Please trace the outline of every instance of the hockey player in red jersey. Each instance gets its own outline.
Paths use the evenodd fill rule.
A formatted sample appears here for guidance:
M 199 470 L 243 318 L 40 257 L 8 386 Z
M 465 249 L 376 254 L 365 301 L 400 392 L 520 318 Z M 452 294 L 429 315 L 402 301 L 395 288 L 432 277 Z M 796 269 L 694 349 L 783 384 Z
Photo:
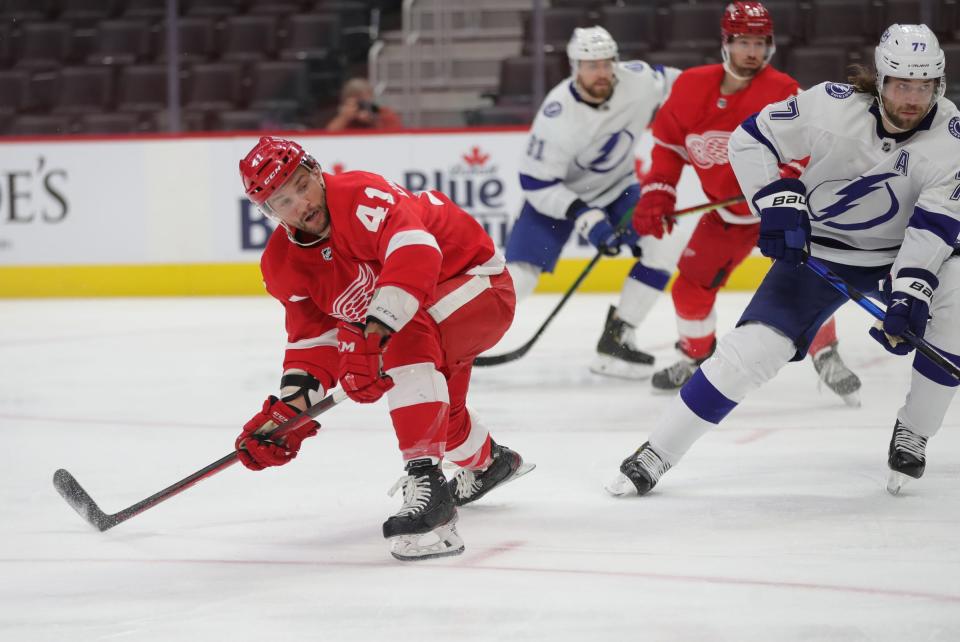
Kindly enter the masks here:
M 675 210 L 676 188 L 684 164 L 693 164 L 709 201 L 720 201 L 742 193 L 727 158 L 727 143 L 732 131 L 746 118 L 768 105 L 798 93 L 798 82 L 768 64 L 775 50 L 772 19 L 761 2 L 739 1 L 727 5 L 721 23 L 723 63 L 687 69 L 677 78 L 669 98 L 658 111 L 652 127 L 656 144 L 652 153 L 652 165 L 634 215 L 634 225 L 639 233 L 660 237 L 674 225 L 667 215 Z M 680 338 L 677 346 L 682 358 L 673 365 L 652 375 L 655 390 L 677 391 L 714 350 L 716 322 L 714 307 L 717 291 L 726 283 L 732 271 L 750 254 L 758 239 L 759 219 L 751 214 L 746 202 L 704 214 L 681 256 L 672 292 Z M 851 405 L 859 405 L 860 380 L 843 363 L 837 350 L 835 321 L 831 318 L 821 329 L 811 345 L 810 354 L 821 381 Z M 797 164 L 793 164 L 782 171 L 794 171 Z
M 363 171 L 329 175 L 296 142 L 264 136 L 239 164 L 246 196 L 279 225 L 263 253 L 261 267 L 266 288 L 285 308 L 288 337 L 279 397 L 270 396 L 240 434 L 235 444 L 242 463 L 255 471 L 294 459 L 303 439 L 316 433 L 316 423 L 274 442 L 264 433 L 315 402 L 339 383 L 352 400 L 368 404 L 386 396 L 406 471 L 390 493 L 403 489 L 403 507 L 382 525 L 394 556 L 406 560 L 460 554 L 465 548 L 455 528 L 457 508 L 531 469 L 515 451 L 495 443 L 475 413 L 465 406 L 474 356 L 496 344 L 512 322 L 516 297 L 504 260 L 478 222 L 437 191 L 413 194 L 381 176 Z M 443 458 L 461 467 L 449 483 L 439 467 Z

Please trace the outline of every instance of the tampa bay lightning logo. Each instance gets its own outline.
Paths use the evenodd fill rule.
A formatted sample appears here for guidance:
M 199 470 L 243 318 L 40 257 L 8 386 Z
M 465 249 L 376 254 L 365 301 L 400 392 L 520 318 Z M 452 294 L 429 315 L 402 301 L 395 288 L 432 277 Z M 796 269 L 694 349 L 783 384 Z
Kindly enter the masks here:
M 894 218 L 899 211 L 900 205 L 895 193 L 889 183 L 889 179 L 900 176 L 897 172 L 863 176 L 850 180 L 831 180 L 820 183 L 808 195 L 808 204 L 812 219 L 827 227 L 839 230 L 864 230 L 880 225 Z M 844 223 L 832 220 L 843 215 Z
M 827 83 L 825 87 L 826 91 L 832 98 L 843 99 L 850 97 L 854 92 L 854 87 L 848 84 L 840 83 Z
M 960 117 L 955 116 L 949 121 L 948 125 L 948 129 L 949 133 L 960 140 Z
M 574 162 L 581 169 L 598 173 L 606 173 L 620 166 L 626 156 L 634 153 L 635 136 L 626 130 L 620 130 L 608 136 L 600 143 L 599 147 L 594 145 L 578 155 Z
M 560 114 L 562 110 L 562 106 L 560 102 L 556 101 L 551 101 L 544 106 L 543 110 L 543 114 L 547 117 L 554 117 Z

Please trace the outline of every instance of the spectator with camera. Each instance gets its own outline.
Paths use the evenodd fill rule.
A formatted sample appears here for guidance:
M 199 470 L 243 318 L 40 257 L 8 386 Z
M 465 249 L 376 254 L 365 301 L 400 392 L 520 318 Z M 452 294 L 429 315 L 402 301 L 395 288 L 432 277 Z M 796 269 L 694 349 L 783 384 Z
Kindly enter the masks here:
M 403 127 L 399 115 L 390 108 L 379 105 L 374 101 L 373 88 L 365 78 L 356 77 L 348 80 L 342 88 L 340 102 L 337 114 L 326 125 L 327 131 L 338 131 L 356 129 L 398 129 Z

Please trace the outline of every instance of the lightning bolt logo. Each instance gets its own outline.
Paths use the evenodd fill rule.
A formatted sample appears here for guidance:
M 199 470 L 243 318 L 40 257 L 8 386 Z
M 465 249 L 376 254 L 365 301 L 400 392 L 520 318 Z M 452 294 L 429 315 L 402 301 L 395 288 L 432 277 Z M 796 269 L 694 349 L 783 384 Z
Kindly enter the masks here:
M 811 212 L 812 217 L 815 221 L 822 222 L 825 226 L 840 230 L 854 230 L 867 229 L 883 223 L 893 218 L 899 210 L 899 201 L 887 180 L 900 174 L 893 172 L 864 176 L 854 180 L 835 192 L 838 198 L 828 205 Z M 830 220 L 857 208 L 867 196 L 884 188 L 889 196 L 890 205 L 886 212 L 879 216 L 866 221 L 853 223 L 841 223 Z M 826 184 L 826 181 L 812 191 L 811 196 L 818 189 Z
M 585 165 L 576 159 L 576 164 L 582 169 L 600 173 L 606 173 L 617 167 L 627 153 L 631 153 L 633 149 L 634 136 L 628 130 L 621 130 L 608 136 L 598 151 L 596 156 Z

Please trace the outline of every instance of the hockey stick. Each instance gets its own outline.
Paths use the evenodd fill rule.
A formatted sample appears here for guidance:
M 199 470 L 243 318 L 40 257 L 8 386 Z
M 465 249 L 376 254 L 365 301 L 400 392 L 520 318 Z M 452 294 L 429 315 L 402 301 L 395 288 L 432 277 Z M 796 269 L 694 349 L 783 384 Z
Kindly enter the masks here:
M 497 355 L 480 355 L 474 361 L 474 365 L 480 367 L 498 365 L 516 360 L 524 356 L 528 352 L 563 306 L 574 293 L 604 255 L 598 251 L 588 263 L 532 337 L 525 343 L 518 348 L 510 352 Z M 725 207 L 736 204 L 745 200 L 743 196 L 739 196 L 721 201 L 709 203 L 675 211 L 669 216 L 674 217 L 705 212 L 720 207 Z M 630 209 L 619 221 L 616 230 L 621 232 L 625 229 L 633 215 L 633 209 Z
M 808 256 L 805 263 L 811 270 L 824 279 L 837 290 L 864 309 L 882 323 L 886 312 L 865 295 L 833 272 L 817 259 Z M 921 353 L 947 373 L 960 381 L 960 369 L 940 353 L 927 341 L 908 330 L 904 333 L 903 338 L 913 345 Z
M 68 470 L 60 469 L 54 473 L 53 482 L 55 489 L 83 519 L 102 532 L 107 530 L 139 514 L 182 492 L 202 480 L 222 471 L 238 461 L 237 451 L 233 451 L 229 454 L 155 494 L 131 506 L 113 514 L 104 513 Z M 291 431 L 322 414 L 346 398 L 346 393 L 339 389 L 289 420 L 274 430 L 273 435 L 280 436 Z

